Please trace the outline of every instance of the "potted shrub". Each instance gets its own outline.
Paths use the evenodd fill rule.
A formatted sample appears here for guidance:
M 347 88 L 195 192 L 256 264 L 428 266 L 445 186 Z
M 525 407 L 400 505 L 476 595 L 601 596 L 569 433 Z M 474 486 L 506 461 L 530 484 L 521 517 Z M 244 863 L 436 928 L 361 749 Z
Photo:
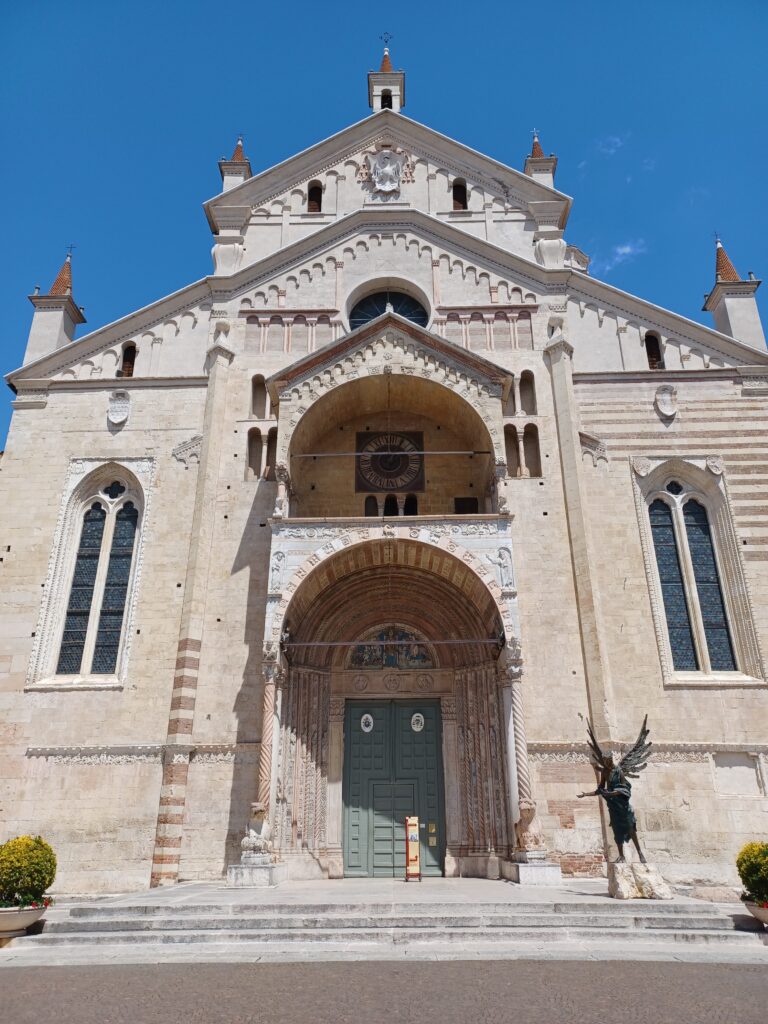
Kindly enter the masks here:
M 44 894 L 54 880 L 56 872 L 56 857 L 51 847 L 41 837 L 20 836 L 0 845 L 0 938 L 9 937 L 9 933 L 20 934 L 41 917 L 53 900 Z
M 768 843 L 752 842 L 745 845 L 740 852 L 736 862 L 738 871 L 745 890 L 742 899 L 751 913 L 765 925 L 768 925 Z

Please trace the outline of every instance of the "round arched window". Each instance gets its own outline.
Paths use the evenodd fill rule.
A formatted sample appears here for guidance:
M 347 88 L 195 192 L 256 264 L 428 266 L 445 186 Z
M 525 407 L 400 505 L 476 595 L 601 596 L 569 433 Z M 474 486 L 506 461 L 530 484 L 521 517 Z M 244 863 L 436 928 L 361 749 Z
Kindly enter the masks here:
M 388 304 L 392 306 L 392 311 L 415 323 L 425 327 L 428 322 L 428 313 L 420 303 L 409 295 L 396 291 L 382 291 L 366 296 L 355 305 L 350 314 L 350 327 L 353 331 L 386 312 Z

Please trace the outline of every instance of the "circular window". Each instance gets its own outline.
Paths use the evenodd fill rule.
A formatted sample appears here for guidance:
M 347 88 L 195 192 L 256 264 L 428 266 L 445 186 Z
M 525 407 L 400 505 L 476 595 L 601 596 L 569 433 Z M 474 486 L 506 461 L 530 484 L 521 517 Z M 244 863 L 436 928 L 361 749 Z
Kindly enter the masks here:
M 367 296 L 356 304 L 350 314 L 350 329 L 354 330 L 385 313 L 389 304 L 395 313 L 422 326 L 426 327 L 428 320 L 428 313 L 421 304 L 409 295 L 396 291 L 382 291 Z

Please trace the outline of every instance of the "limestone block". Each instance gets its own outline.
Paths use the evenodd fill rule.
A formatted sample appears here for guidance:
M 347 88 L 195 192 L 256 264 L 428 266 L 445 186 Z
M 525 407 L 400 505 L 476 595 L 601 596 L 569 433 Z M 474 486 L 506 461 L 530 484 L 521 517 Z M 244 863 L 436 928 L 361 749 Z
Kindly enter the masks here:
M 658 869 L 654 865 L 638 863 L 608 863 L 608 872 L 609 894 L 612 898 L 621 899 L 673 899 L 673 894 L 669 886 L 662 877 Z

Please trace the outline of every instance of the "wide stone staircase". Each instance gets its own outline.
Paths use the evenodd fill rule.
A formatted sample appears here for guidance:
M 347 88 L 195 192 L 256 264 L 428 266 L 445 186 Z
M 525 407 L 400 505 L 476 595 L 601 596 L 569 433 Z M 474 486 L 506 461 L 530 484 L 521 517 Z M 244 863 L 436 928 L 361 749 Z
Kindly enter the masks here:
M 688 959 L 685 950 L 707 950 L 709 959 L 745 959 L 768 963 L 768 934 L 736 905 L 726 906 L 691 900 L 622 902 L 557 891 L 528 900 L 520 887 L 500 887 L 498 900 L 489 900 L 483 887 L 472 900 L 472 889 L 453 890 L 413 890 L 413 901 L 402 888 L 395 899 L 344 899 L 344 892 L 335 891 L 333 899 L 324 899 L 322 889 L 307 895 L 294 891 L 281 900 L 279 889 L 261 900 L 258 894 L 232 890 L 208 891 L 196 900 L 194 890 L 181 899 L 172 891 L 69 905 L 50 912 L 41 931 L 12 941 L 0 954 L 0 960 L 12 953 L 13 962 L 57 962 L 62 955 L 68 962 L 101 960 L 268 959 L 482 958 L 581 956 L 643 958 L 661 950 L 667 957 Z

